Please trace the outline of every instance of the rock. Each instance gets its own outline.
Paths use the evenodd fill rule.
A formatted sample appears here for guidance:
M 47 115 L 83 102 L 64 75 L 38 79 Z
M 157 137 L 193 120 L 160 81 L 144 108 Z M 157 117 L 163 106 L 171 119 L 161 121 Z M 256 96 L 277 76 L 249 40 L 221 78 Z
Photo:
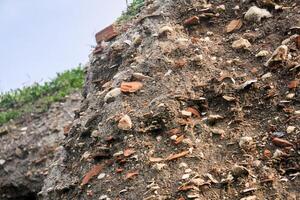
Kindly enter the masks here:
M 257 198 L 257 196 L 253 195 L 251 196 L 246 197 L 239 199 L 242 200 L 256 200 Z
M 106 195 L 101 195 L 99 198 L 99 200 L 110 200 L 110 198 Z
M 100 137 L 100 132 L 98 130 L 94 130 L 91 135 L 91 136 L 95 138 Z
M 295 131 L 296 127 L 294 126 L 288 126 L 287 129 L 287 133 L 289 134 Z
M 273 137 L 272 143 L 277 146 L 282 147 L 293 147 L 294 145 L 290 142 L 286 140 L 275 137 L 274 139 Z
M 192 116 L 192 112 L 186 111 L 187 110 L 182 110 L 181 113 L 183 116 L 190 117 Z
M 159 34 L 160 36 L 168 33 L 173 33 L 174 31 L 172 27 L 168 26 L 164 26 L 159 29 Z
M 2 126 L 1 128 L 0 126 L 0 136 L 8 134 L 8 128 L 6 126 Z
M 242 166 L 236 165 L 232 168 L 231 173 L 235 178 L 236 178 L 249 175 L 249 173 L 248 169 Z
M 0 166 L 4 165 L 6 161 L 2 159 L 0 159 Z
M 237 49 L 247 49 L 252 46 L 250 42 L 246 39 L 242 38 L 240 38 L 240 39 L 233 42 L 232 47 L 232 48 Z
M 133 78 L 134 78 L 139 81 L 150 79 L 151 77 L 145 75 L 141 73 L 134 73 L 132 74 Z
M 120 120 L 118 124 L 118 128 L 122 130 L 129 130 L 131 129 L 133 125 L 131 119 L 128 115 L 124 115 Z
M 273 62 L 282 62 L 287 60 L 288 58 L 288 47 L 286 45 L 282 45 L 278 47 L 274 52 L 269 60 L 263 65 L 268 66 Z
M 240 137 L 239 145 L 242 149 L 247 150 L 249 150 L 252 146 L 254 144 L 253 139 L 254 138 L 246 136 L 241 138 Z
M 244 17 L 247 21 L 258 22 L 259 22 L 264 18 L 268 18 L 272 17 L 272 15 L 268 10 L 259 8 L 257 6 L 253 6 L 251 7 L 250 7 L 248 11 L 246 13 Z
M 158 170 L 159 171 L 160 171 L 167 166 L 166 164 L 162 163 L 156 163 L 154 166 L 154 168 Z
M 121 94 L 121 89 L 119 88 L 114 88 L 105 95 L 104 100 L 106 103 L 109 103 L 115 100 L 115 98 Z
M 259 52 L 254 56 L 257 57 L 265 57 L 269 55 L 269 52 L 265 50 L 263 50 Z
M 187 164 L 182 162 L 182 163 L 179 164 L 179 167 L 182 168 L 187 168 L 189 166 Z
M 183 180 L 189 179 L 190 178 L 190 174 L 184 174 L 182 177 Z
M 97 179 L 101 180 L 102 179 L 107 175 L 104 173 L 102 173 L 98 175 Z
M 219 136 L 224 137 L 225 133 L 226 132 L 222 129 L 214 128 L 215 129 L 211 129 L 212 133 Z
M 286 98 L 289 99 L 293 99 L 295 97 L 295 93 L 290 93 L 286 95 Z
M 195 179 L 191 179 L 191 183 L 199 187 L 199 186 L 203 186 L 203 185 L 207 184 L 203 179 L 199 178 L 193 178 Z
M 272 73 L 271 72 L 267 72 L 269 73 L 264 74 L 261 78 L 264 80 L 272 77 Z
M 272 158 L 278 159 L 276 158 L 281 158 L 281 157 L 286 155 L 284 152 L 278 149 L 276 149 L 276 151 L 274 153 Z
M 199 17 L 197 16 L 193 16 L 189 18 L 184 21 L 184 26 L 188 26 L 197 25 L 199 22 Z

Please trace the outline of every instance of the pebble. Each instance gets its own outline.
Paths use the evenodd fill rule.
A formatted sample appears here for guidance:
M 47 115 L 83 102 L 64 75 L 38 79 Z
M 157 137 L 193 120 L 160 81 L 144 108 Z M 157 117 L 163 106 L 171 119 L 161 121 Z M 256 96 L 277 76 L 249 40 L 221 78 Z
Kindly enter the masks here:
M 253 143 L 253 138 L 251 137 L 246 136 L 241 138 L 240 137 L 239 145 L 241 148 L 246 150 L 250 148 Z
M 242 166 L 236 165 L 232 168 L 231 172 L 233 176 L 237 178 L 243 176 L 248 175 L 249 173 L 248 169 Z
M 182 163 L 179 164 L 179 167 L 182 168 L 187 168 L 188 167 L 187 163 L 182 162 Z
M 0 166 L 4 165 L 6 161 L 2 159 L 0 159 Z
M 252 46 L 250 42 L 246 39 L 242 38 L 239 39 L 233 42 L 232 47 L 232 48 L 237 49 L 247 49 Z
M 271 57 L 264 65 L 268 67 L 269 66 L 271 62 L 276 61 L 286 61 L 288 58 L 288 47 L 286 45 L 282 45 L 278 47 L 273 53 Z
M 247 21 L 260 22 L 262 18 L 268 18 L 272 17 L 272 15 L 268 10 L 264 9 L 262 9 L 256 6 L 251 6 L 253 7 L 250 7 L 248 11 L 246 13 L 244 17 Z
M 289 99 L 293 99 L 295 97 L 295 93 L 290 93 L 286 95 L 286 98 Z
M 129 130 L 131 129 L 133 125 L 131 119 L 128 115 L 124 115 L 120 120 L 118 124 L 118 128 L 122 130 Z
M 257 196 L 253 195 L 251 196 L 246 197 L 239 199 L 242 200 L 256 200 L 257 198 Z
M 108 103 L 114 101 L 115 98 L 121 94 L 121 89 L 119 88 L 115 88 L 113 89 L 105 95 L 104 100 L 104 101 Z
M 102 174 L 98 174 L 100 175 L 96 178 L 100 180 L 104 178 L 106 175 L 105 173 L 100 173 Z
M 163 169 L 163 168 L 167 166 L 166 164 L 160 163 L 156 163 L 154 166 L 154 168 L 158 170 L 159 171 Z
M 294 126 L 288 126 L 287 129 L 287 133 L 289 134 L 295 131 L 296 127 Z
M 265 57 L 269 55 L 269 52 L 265 50 L 263 50 L 261 51 L 254 56 L 256 57 Z
M 183 180 L 188 179 L 189 179 L 190 175 L 191 174 L 184 174 L 182 177 Z
M 99 200 L 110 200 L 110 198 L 106 195 L 101 195 L 99 198 Z

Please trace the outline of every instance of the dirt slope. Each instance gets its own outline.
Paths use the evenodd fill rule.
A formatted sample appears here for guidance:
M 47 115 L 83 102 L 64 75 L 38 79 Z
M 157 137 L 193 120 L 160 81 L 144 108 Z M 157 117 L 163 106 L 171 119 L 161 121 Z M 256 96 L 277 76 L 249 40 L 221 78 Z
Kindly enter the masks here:
M 48 176 L 48 180 L 55 180 L 43 188 L 42 199 L 175 199 L 179 200 L 188 199 L 299 199 L 299 159 L 299 109 L 299 35 L 300 27 L 299 1 L 277 1 L 277 6 L 270 1 L 211 1 L 210 4 L 203 1 L 174 1 L 161 0 L 157 1 L 146 1 L 146 6 L 138 17 L 126 26 L 126 30 L 113 41 L 102 44 L 104 51 L 91 57 L 85 90 L 86 98 L 82 106 L 80 115 L 74 122 L 64 147 L 64 157 Z M 245 13 L 253 6 L 258 6 L 248 12 L 245 20 Z M 59 179 L 56 174 L 63 174 Z
M 37 193 L 40 192 L 44 183 L 43 182 L 48 173 L 48 167 L 53 164 L 54 154 L 59 148 L 60 143 L 64 138 L 64 130 L 72 121 L 74 117 L 74 110 L 79 108 L 80 98 L 80 93 L 75 93 L 67 97 L 64 102 L 53 104 L 47 113 L 24 116 L 22 119 L 7 124 L 0 128 L 4 131 L 0 135 L 0 158 L 1 162 L 0 167 L 0 199 L 4 200 L 8 199 L 13 200 L 19 199 L 20 200 L 28 200 L 37 198 Z
M 236 1 L 162 0 L 147 0 L 144 8 L 137 18 L 120 28 L 121 32 L 113 41 L 101 44 L 102 52 L 92 56 L 88 65 L 87 79 L 83 94 L 85 98 L 62 147 L 58 148 L 53 163 L 49 168 L 42 190 L 39 194 L 39 199 L 88 199 L 155 200 L 170 199 L 174 200 L 195 199 L 203 200 L 236 199 L 248 200 L 259 199 L 299 199 L 300 169 L 300 134 L 300 100 L 299 96 L 300 42 L 300 1 L 270 1 L 266 0 L 250 1 Z

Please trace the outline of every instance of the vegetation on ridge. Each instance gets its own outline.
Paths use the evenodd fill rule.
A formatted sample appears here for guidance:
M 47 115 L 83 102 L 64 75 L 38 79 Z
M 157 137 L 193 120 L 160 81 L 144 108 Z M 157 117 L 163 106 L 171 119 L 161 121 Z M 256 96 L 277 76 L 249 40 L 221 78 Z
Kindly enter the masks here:
M 37 84 L 8 92 L 0 95 L 0 125 L 2 125 L 10 120 L 21 116 L 26 113 L 41 112 L 47 111 L 50 105 L 54 102 L 61 101 L 65 96 L 78 89 L 82 88 L 84 81 L 84 72 L 81 66 L 58 74 L 57 73 L 57 77 L 50 81 L 43 84 Z
M 126 11 L 122 13 L 122 14 L 117 20 L 118 24 L 119 23 L 130 20 L 132 18 L 138 14 L 141 10 L 141 9 L 144 4 L 144 0 L 133 0 L 131 4 L 128 7 Z

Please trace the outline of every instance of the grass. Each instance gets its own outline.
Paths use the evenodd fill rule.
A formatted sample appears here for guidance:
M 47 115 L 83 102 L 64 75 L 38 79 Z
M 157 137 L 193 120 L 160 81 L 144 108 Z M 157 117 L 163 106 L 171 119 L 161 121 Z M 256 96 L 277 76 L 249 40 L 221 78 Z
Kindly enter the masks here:
M 144 0 L 133 0 L 131 4 L 130 4 L 125 12 L 123 12 L 121 16 L 117 19 L 117 23 L 121 23 L 129 20 L 135 16 L 140 12 L 142 7 L 143 7 L 144 3 Z
M 44 112 L 48 110 L 50 105 L 54 102 L 61 101 L 67 95 L 83 87 L 84 79 L 84 73 L 83 69 L 79 66 L 79 67 L 64 72 L 56 75 L 58 76 L 51 81 L 43 84 L 35 84 L 31 86 L 1 94 L 0 95 L 0 126 L 12 119 L 15 119 L 27 113 L 31 113 Z

